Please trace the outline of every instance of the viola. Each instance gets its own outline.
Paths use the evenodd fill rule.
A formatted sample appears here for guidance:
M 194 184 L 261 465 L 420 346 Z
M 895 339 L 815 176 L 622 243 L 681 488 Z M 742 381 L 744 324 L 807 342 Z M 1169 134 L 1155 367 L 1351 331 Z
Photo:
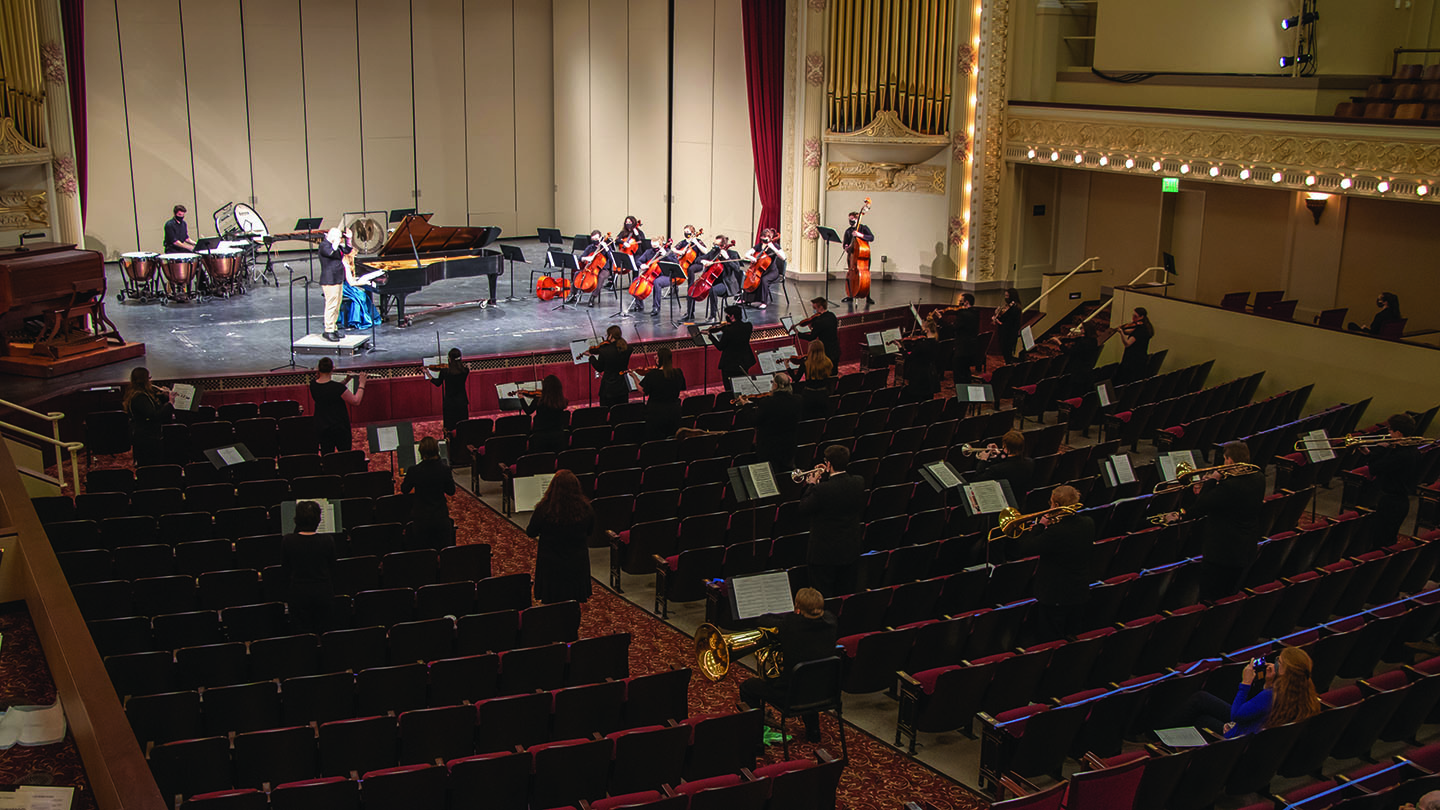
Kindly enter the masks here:
M 748 292 L 753 292 L 759 289 L 764 275 L 773 262 L 774 257 L 770 250 L 770 242 L 765 242 L 762 248 L 761 254 L 747 269 L 742 284 L 742 289 Z
M 643 267 L 629 287 L 629 294 L 636 299 L 647 299 L 655 290 L 654 282 L 661 274 L 660 262 L 667 254 L 670 248 L 670 244 L 668 240 L 665 245 L 657 250 L 655 257 Z
M 576 272 L 573 286 L 577 291 L 586 293 L 593 292 L 598 285 L 598 274 L 607 267 L 609 261 L 605 248 L 612 240 L 611 234 L 607 233 L 600 245 L 590 256 L 583 267 Z
M 846 283 L 847 296 L 853 299 L 870 298 L 870 267 L 871 257 L 870 242 L 860 236 L 858 230 L 861 219 L 868 211 L 872 201 L 867 197 L 858 213 L 855 227 L 857 228 L 856 234 L 853 238 L 849 255 Z
M 556 278 L 548 276 L 543 276 L 536 281 L 536 296 L 543 301 L 547 301 L 566 296 L 570 292 L 571 286 L 570 280 L 564 277 Z

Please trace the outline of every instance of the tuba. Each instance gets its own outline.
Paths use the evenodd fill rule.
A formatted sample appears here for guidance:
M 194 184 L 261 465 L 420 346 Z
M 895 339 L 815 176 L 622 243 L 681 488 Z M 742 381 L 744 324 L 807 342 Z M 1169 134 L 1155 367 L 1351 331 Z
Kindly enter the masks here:
M 782 666 L 778 629 L 762 627 L 727 634 L 711 623 L 703 623 L 694 636 L 696 666 L 705 677 L 714 683 L 722 680 L 729 670 L 731 662 L 753 652 L 756 658 L 760 675 L 768 679 L 778 677 Z

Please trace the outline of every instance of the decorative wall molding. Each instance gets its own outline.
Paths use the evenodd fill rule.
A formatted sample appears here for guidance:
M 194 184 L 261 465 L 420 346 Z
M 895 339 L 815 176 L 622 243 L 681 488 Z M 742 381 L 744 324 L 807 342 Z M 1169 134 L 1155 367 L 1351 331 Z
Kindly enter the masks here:
M 946 167 L 926 164 L 905 167 L 892 165 L 881 165 L 853 162 L 831 162 L 827 165 L 826 190 L 834 191 L 912 192 L 930 194 L 944 194 L 946 189 Z
M 824 58 L 822 54 L 818 52 L 812 52 L 807 55 L 806 60 L 806 82 L 810 85 L 818 87 L 823 83 L 824 73 Z
M 44 189 L 0 190 L 0 229 L 15 230 L 35 227 L 46 228 L 50 226 L 50 219 L 47 193 Z
M 979 84 L 978 115 L 981 151 L 971 178 L 980 194 L 980 203 L 972 220 L 976 243 L 970 254 L 970 266 L 973 272 L 966 275 L 970 281 L 987 281 L 995 278 L 999 240 L 999 225 L 1005 165 L 1005 128 L 1007 113 L 1011 0 L 985 0 L 982 13 L 981 52 L 977 61 Z
M 0 165 L 44 164 L 50 160 L 51 153 L 49 149 L 37 148 L 25 140 L 15 128 L 13 119 L 7 117 L 0 120 Z

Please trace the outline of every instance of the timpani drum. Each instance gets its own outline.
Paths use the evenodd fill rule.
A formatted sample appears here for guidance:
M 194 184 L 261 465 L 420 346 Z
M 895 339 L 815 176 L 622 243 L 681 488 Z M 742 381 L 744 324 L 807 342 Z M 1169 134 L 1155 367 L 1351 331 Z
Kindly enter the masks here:
M 193 253 L 166 253 L 158 256 L 165 279 L 168 298 L 174 301 L 189 301 L 192 296 L 192 286 L 196 274 L 200 267 L 200 255 Z
M 207 276 L 207 288 L 210 295 L 220 295 L 227 296 L 243 293 L 244 252 L 238 248 L 222 247 L 209 250 L 198 251 L 202 258 Z
M 160 297 L 158 282 L 160 265 L 158 253 L 141 251 L 121 254 L 120 261 L 124 289 L 116 295 L 122 303 L 127 297 L 139 301 L 149 301 Z

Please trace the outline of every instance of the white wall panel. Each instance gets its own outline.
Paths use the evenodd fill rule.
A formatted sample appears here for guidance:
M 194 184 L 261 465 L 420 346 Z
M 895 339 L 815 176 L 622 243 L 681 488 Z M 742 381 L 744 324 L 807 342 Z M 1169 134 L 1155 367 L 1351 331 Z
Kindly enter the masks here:
M 498 225 L 507 236 L 519 233 L 516 215 L 517 183 L 516 170 L 517 128 L 515 83 L 517 78 L 516 61 L 517 50 L 512 39 L 503 35 L 514 27 L 515 0 L 465 0 L 465 88 L 467 172 L 469 223 L 473 225 Z M 542 99 L 545 118 L 551 115 L 549 93 Z M 549 41 L 548 26 L 544 33 Z
M 554 0 L 554 120 L 555 124 L 554 157 L 555 217 L 557 226 L 567 235 L 592 229 L 590 160 L 591 112 L 590 83 L 590 52 L 593 41 L 589 30 L 590 16 L 588 0 Z
M 304 99 L 304 120 L 310 204 L 309 216 L 322 217 L 325 227 L 337 225 L 344 213 L 364 209 L 360 116 L 361 99 L 357 53 L 356 10 L 354 0 L 305 0 L 301 15 Z M 287 228 L 294 223 L 290 220 L 271 227 Z
M 675 234 L 687 223 L 705 229 L 708 236 L 719 233 L 711 221 L 712 183 L 712 138 L 714 114 L 714 0 L 694 0 L 675 4 L 674 116 L 673 157 L 674 168 L 672 221 Z
M 187 110 L 184 65 L 180 47 L 181 29 L 176 0 L 128 0 L 118 5 L 118 23 L 124 64 L 126 103 L 132 113 L 128 119 L 140 246 L 150 250 L 162 247 L 164 222 L 170 218 L 173 204 L 184 203 L 192 212 L 196 211 Z M 190 230 L 193 237 L 197 230 L 192 223 Z
M 87 85 L 86 110 L 89 133 L 88 158 L 88 205 L 85 214 L 86 247 L 103 252 L 108 257 L 138 249 L 126 109 L 115 3 L 93 0 L 85 4 L 85 64 Z
M 356 0 L 361 97 L 360 114 L 366 209 L 391 209 L 415 206 L 414 108 L 412 90 L 411 22 L 409 4 L 385 0 Z
M 555 134 L 552 99 L 554 95 L 553 22 L 551 3 L 547 0 L 514 0 L 513 35 L 515 67 L 513 117 L 516 132 L 514 177 L 517 215 L 516 234 L 532 234 L 539 227 L 550 227 L 556 225 L 555 196 Z M 498 117 L 504 117 L 504 110 L 498 108 L 493 114 Z
M 466 184 L 466 107 L 468 99 L 465 65 L 465 23 L 462 0 L 411 0 L 411 14 L 413 18 L 415 159 L 417 181 L 420 192 L 418 207 L 435 214 L 433 222 L 458 225 L 467 223 Z M 486 41 L 503 41 L 504 27 L 495 26 Z
M 663 231 L 667 174 L 668 72 L 667 68 L 668 4 L 665 0 L 629 0 L 628 118 L 629 124 L 627 151 L 628 172 L 627 211 L 640 217 L 650 227 L 646 232 L 658 235 Z
M 234 99 L 237 104 L 247 103 L 254 113 L 250 120 L 250 152 L 256 208 L 276 232 L 283 232 L 299 218 L 309 216 L 311 209 L 307 176 L 305 126 L 306 122 L 301 51 L 301 22 L 297 0 L 244 0 L 242 29 L 245 52 L 246 97 Z
M 621 44 L 628 42 L 628 0 L 590 0 L 589 92 L 592 106 L 591 120 L 583 124 L 590 128 L 590 152 L 589 157 L 591 220 L 588 226 L 605 231 L 617 231 L 628 213 L 628 133 L 630 125 L 631 100 L 629 94 L 627 49 Z
M 235 99 L 245 97 L 245 65 L 242 39 L 236 35 L 241 25 L 239 0 L 212 0 L 205 3 L 187 3 L 182 8 L 185 77 L 195 177 L 196 211 L 190 226 L 192 235 L 215 235 L 212 213 L 227 202 L 248 201 L 251 191 L 248 116 L 245 104 L 235 104 Z

